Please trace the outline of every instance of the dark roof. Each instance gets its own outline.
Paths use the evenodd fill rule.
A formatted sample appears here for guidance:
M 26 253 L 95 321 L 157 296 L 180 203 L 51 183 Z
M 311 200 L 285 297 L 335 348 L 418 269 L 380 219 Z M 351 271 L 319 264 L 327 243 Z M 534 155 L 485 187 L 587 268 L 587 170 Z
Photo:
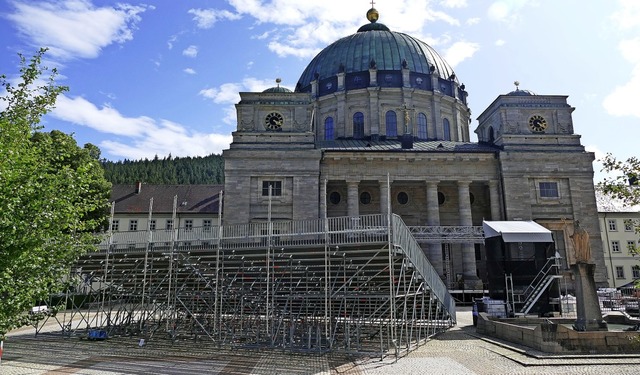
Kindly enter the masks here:
M 317 143 L 319 148 L 325 151 L 356 151 L 379 152 L 386 152 L 390 151 L 399 152 L 457 152 L 480 153 L 493 153 L 499 150 L 495 147 L 485 144 L 466 142 L 440 141 L 414 141 L 412 149 L 402 149 L 402 145 L 400 140 L 380 140 L 376 141 L 370 140 L 341 139 L 329 141 L 321 141 Z
M 293 92 L 289 89 L 284 87 L 278 86 L 274 87 L 272 87 L 267 89 L 262 92 L 264 93 L 289 93 Z
M 431 47 L 418 39 L 403 33 L 390 31 L 386 26 L 376 23 L 372 23 L 362 27 L 357 33 L 340 39 L 325 48 L 313 58 L 302 74 L 296 86 L 296 92 L 306 92 L 313 80 L 318 79 L 324 79 L 335 76 L 340 72 L 347 74 L 364 73 L 369 74 L 369 70 L 373 63 L 379 71 L 395 71 L 400 72 L 404 64 L 413 73 L 428 75 L 433 73 L 445 80 L 451 79 L 458 81 L 451 66 Z
M 512 96 L 530 96 L 537 95 L 531 91 L 527 90 L 515 89 L 517 90 L 512 91 L 505 95 Z
M 110 200 L 116 202 L 115 209 L 115 213 L 149 213 L 149 207 L 150 199 L 153 198 L 153 213 L 172 213 L 173 207 L 174 197 L 177 196 L 177 213 L 186 213 L 217 214 L 219 206 L 219 195 L 223 189 L 223 185 L 160 185 L 142 184 L 139 193 L 136 193 L 136 184 L 127 184 L 125 185 L 113 185 Z

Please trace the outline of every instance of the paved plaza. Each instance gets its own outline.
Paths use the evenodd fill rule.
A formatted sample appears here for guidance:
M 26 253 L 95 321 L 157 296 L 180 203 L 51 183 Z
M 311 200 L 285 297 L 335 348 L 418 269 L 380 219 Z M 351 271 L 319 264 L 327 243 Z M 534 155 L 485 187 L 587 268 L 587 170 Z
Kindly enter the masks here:
M 36 337 L 27 331 L 16 332 L 7 339 L 0 369 L 1 375 L 40 374 L 237 374 L 332 374 L 346 375 L 367 374 L 524 374 L 640 374 L 640 355 L 578 356 L 551 356 L 532 350 L 507 344 L 476 335 L 469 309 L 463 307 L 458 314 L 458 325 L 449 331 L 436 337 L 397 361 L 393 358 L 377 359 L 333 355 L 288 354 L 278 350 L 266 351 L 249 351 L 207 350 L 207 343 L 181 342 L 174 345 L 160 341 L 151 341 L 141 349 L 134 338 L 116 338 L 105 341 L 91 341 L 74 338 L 64 339 L 57 335 L 46 334 Z

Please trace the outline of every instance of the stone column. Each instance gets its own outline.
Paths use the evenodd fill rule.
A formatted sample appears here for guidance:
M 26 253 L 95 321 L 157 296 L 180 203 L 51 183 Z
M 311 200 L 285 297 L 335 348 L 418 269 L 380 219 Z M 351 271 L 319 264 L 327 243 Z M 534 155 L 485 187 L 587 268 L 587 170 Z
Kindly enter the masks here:
M 575 331 L 608 331 L 607 323 L 603 319 L 599 304 L 596 286 L 594 279 L 594 273 L 595 265 L 584 262 L 579 262 L 570 266 L 573 273 L 575 281 L 576 304 L 577 312 L 577 318 L 573 327 Z
M 499 194 L 498 190 L 499 186 L 498 181 L 490 180 L 488 184 L 489 186 L 490 199 L 491 219 L 493 221 L 497 221 L 501 220 Z
M 427 226 L 439 226 L 440 224 L 438 193 L 438 185 L 439 181 L 430 181 L 426 181 L 427 220 Z M 435 268 L 439 276 L 444 279 L 444 275 L 442 255 L 442 244 L 438 242 L 439 243 L 428 243 L 428 258 L 433 267 Z
M 351 217 L 359 216 L 359 197 L 358 193 L 359 181 L 347 181 L 347 185 L 348 191 L 347 195 L 348 211 L 348 216 Z
M 389 214 L 388 210 L 389 204 L 389 186 L 387 185 L 388 181 L 386 179 L 382 180 L 379 180 L 380 192 L 380 210 L 381 214 L 385 215 Z
M 475 249 L 473 243 L 463 243 L 461 246 L 462 253 L 463 275 L 465 282 L 465 287 L 471 287 L 475 288 L 478 279 L 476 272 Z M 464 226 L 472 226 L 472 216 L 469 189 L 470 181 L 458 181 L 459 203 L 459 215 L 460 221 L 459 225 Z

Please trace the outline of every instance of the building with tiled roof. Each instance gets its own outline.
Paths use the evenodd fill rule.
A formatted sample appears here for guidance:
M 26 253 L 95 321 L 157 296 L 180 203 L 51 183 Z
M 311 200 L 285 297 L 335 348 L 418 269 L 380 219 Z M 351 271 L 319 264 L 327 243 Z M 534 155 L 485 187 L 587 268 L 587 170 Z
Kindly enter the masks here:
M 223 185 L 156 185 L 139 182 L 135 184 L 113 185 L 111 195 L 112 208 L 111 229 L 112 235 L 110 239 L 116 247 L 140 247 L 146 246 L 148 242 L 167 242 L 173 240 L 185 241 L 189 239 L 196 241 L 207 241 L 217 236 L 213 229 L 220 224 L 221 209 L 220 197 L 223 189 Z
M 612 288 L 629 287 L 640 281 L 640 256 L 637 251 L 640 246 L 640 235 L 636 230 L 640 225 L 640 206 L 629 206 L 617 199 L 597 191 L 598 215 L 600 226 L 602 243 L 607 273 L 608 286 Z

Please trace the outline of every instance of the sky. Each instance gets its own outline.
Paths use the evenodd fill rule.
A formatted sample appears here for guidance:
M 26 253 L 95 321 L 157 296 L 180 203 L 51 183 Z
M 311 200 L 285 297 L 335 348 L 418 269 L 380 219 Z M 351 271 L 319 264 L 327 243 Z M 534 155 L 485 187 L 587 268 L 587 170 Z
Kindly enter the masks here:
M 59 130 L 73 134 L 79 144 L 92 143 L 101 148 L 103 158 L 115 161 L 171 156 L 204 156 L 227 149 L 236 126 L 235 104 L 239 101 L 238 92 L 263 90 L 274 86 L 277 78 L 292 91 L 307 64 L 323 48 L 368 23 L 365 16 L 371 0 L 193 0 L 140 2 L 135 0 L 0 0 L 0 71 L 10 82 L 19 79 L 19 53 L 30 59 L 41 47 L 47 47 L 43 65 L 58 70 L 57 83 L 70 89 L 59 97 L 54 110 L 43 118 L 44 131 Z M 600 159 L 608 152 L 622 160 L 635 155 L 640 132 L 640 0 L 376 0 L 374 5 L 380 14 L 379 22 L 424 41 L 438 51 L 454 69 L 460 82 L 465 84 L 473 119 L 471 131 L 477 127 L 477 117 L 497 96 L 515 90 L 514 82 L 536 94 L 567 95 L 569 104 L 575 108 L 573 115 L 575 133 L 582 135 L 582 143 Z

